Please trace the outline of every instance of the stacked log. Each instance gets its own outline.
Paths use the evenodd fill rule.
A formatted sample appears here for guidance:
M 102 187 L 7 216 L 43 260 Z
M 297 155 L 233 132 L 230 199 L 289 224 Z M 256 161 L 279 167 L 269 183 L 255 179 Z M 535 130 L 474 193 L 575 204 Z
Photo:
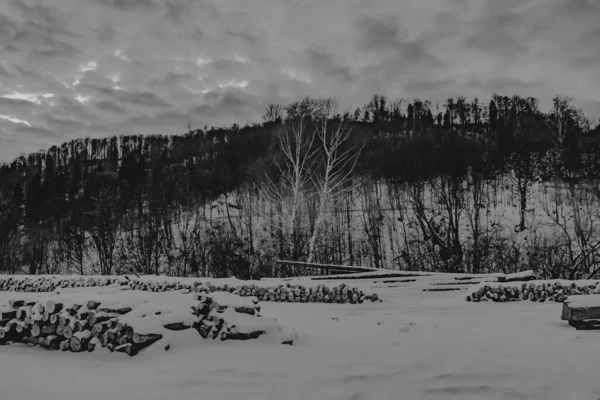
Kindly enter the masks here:
M 378 294 L 366 294 L 360 288 L 341 283 L 321 284 L 310 286 L 288 282 L 275 285 L 259 285 L 251 283 L 229 284 L 214 284 L 209 281 L 200 281 L 188 279 L 162 281 L 124 276 L 112 277 L 31 277 L 8 276 L 0 279 L 0 291 L 29 292 L 53 292 L 62 288 L 108 286 L 115 285 L 134 290 L 157 292 L 178 291 L 184 292 L 209 293 L 220 291 L 228 292 L 244 297 L 256 297 L 261 301 L 288 302 L 348 303 L 354 304 L 366 301 L 375 302 L 379 300 Z
M 40 346 L 50 350 L 56 350 L 76 352 L 93 351 L 104 348 L 112 352 L 122 352 L 132 356 L 161 339 L 166 331 L 177 331 L 195 329 L 204 339 L 237 340 L 256 339 L 268 331 L 263 323 L 246 323 L 245 326 L 258 326 L 258 329 L 239 329 L 240 318 L 269 320 L 260 315 L 260 306 L 257 298 L 242 299 L 238 296 L 221 293 L 208 294 L 200 293 L 193 295 L 196 303 L 191 299 L 184 304 L 197 304 L 186 310 L 170 310 L 164 314 L 160 310 L 151 312 L 141 308 L 134 311 L 129 307 L 117 307 L 92 300 L 88 301 L 84 304 L 69 304 L 51 301 L 38 301 L 12 300 L 0 306 L 0 345 L 15 343 L 26 343 L 32 346 Z
M 256 323 L 258 319 L 265 320 L 260 314 L 260 307 L 255 300 L 252 305 L 244 304 L 227 304 L 218 299 L 213 296 L 204 294 L 198 294 L 196 298 L 200 303 L 195 307 L 192 307 L 194 313 L 200 320 L 194 324 L 194 327 L 203 338 L 223 341 L 232 340 L 247 340 L 256 339 L 268 333 L 269 330 L 283 330 L 273 320 L 265 323 Z M 281 344 L 293 345 L 295 335 L 287 333 L 281 337 Z
M 125 352 L 130 355 L 134 355 L 144 348 L 160 339 L 163 335 L 146 335 L 134 341 L 134 333 L 129 330 L 127 326 L 119 324 L 119 317 L 131 311 L 131 308 L 102 308 L 100 303 L 96 301 L 90 301 L 85 304 L 72 304 L 68 306 L 62 303 L 56 303 L 52 301 L 42 302 L 27 302 L 17 299 L 1 309 L 0 320 L 0 345 L 18 342 L 46 348 L 50 350 L 58 350 L 75 352 L 94 351 L 101 347 Z
M 497 302 L 528 301 L 543 303 L 547 301 L 554 302 L 563 302 L 568 296 L 575 295 L 583 295 L 600 294 L 600 287 L 599 282 L 591 282 L 587 281 L 579 282 L 547 281 L 532 281 L 527 283 L 496 285 L 485 285 L 467 295 L 466 300 L 476 302 L 488 301 Z

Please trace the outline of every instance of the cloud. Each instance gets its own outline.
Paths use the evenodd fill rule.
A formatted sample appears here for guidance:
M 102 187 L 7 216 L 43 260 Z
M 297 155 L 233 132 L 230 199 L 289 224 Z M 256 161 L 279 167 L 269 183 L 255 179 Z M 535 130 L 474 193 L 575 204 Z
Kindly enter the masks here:
M 349 82 L 353 80 L 354 78 L 353 74 L 349 67 L 342 64 L 335 60 L 335 56 L 330 52 L 320 49 L 308 49 L 306 52 L 309 64 L 313 69 L 323 74 L 326 78 L 340 79 Z
M 4 97 L 0 97 L 0 109 L 9 111 L 16 110 L 23 111 L 23 108 L 28 108 L 32 107 L 35 103 L 26 100 L 20 99 L 16 99 Z
M 16 124 L 23 124 L 27 126 L 31 126 L 32 125 L 28 122 L 23 120 L 21 120 L 15 117 L 7 115 L 4 115 L 0 114 L 0 119 L 6 120 Z
M 158 8 L 158 3 L 152 0 L 90 0 L 94 3 L 102 6 L 116 9 L 120 11 L 152 10 Z
M 399 36 L 400 36 L 400 31 L 396 17 L 390 16 L 379 19 L 368 16 L 366 16 L 358 20 L 359 35 L 358 40 L 359 45 L 363 50 L 386 49 L 396 50 L 402 46 Z
M 127 109 L 125 107 L 117 105 L 115 103 L 108 101 L 100 101 L 96 103 L 96 107 L 101 110 L 104 111 L 111 113 L 120 114 L 122 115 L 126 113 Z
M 169 103 L 161 98 L 157 95 L 153 93 L 144 91 L 115 91 L 114 94 L 117 99 L 123 102 L 148 107 L 154 107 L 158 108 L 169 107 Z
M 423 0 L 402 3 L 392 0 L 335 0 L 312 2 L 257 0 L 245 1 L 197 0 L 5 0 L 0 8 L 0 113 L 31 125 L 0 119 L 0 160 L 9 160 L 18 154 L 83 136 L 99 136 L 134 132 L 138 134 L 185 132 L 188 121 L 196 127 L 258 121 L 267 103 L 287 103 L 306 96 L 333 96 L 339 99 L 341 109 L 363 105 L 376 93 L 390 97 L 419 98 L 440 102 L 453 95 L 477 96 L 484 102 L 494 91 L 509 95 L 515 93 L 540 98 L 542 107 L 557 93 L 569 93 L 588 115 L 597 115 L 600 86 L 600 54 L 598 50 L 600 3 L 595 0 Z M 52 94 L 48 97 L 23 97 L 36 94 Z M 23 96 L 2 97 L 12 92 Z

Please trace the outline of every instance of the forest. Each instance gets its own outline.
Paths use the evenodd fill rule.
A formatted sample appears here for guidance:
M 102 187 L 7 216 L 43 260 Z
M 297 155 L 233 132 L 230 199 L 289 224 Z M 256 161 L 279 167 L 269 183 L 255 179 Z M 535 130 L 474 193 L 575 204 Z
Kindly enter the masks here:
M 549 110 L 540 110 L 538 98 L 493 95 L 489 101 L 452 97 L 441 105 L 418 99 L 390 99 L 379 94 L 353 112 L 341 113 L 336 99 L 307 97 L 288 105 L 270 104 L 260 124 L 194 129 L 179 135 L 116 136 L 103 138 L 81 138 L 0 164 L 0 272 L 15 274 L 139 274 L 252 278 L 283 276 L 291 272 L 276 268 L 275 259 L 406 270 L 483 273 L 534 270 L 541 278 L 600 278 L 600 124 L 582 113 L 568 96 L 556 95 Z

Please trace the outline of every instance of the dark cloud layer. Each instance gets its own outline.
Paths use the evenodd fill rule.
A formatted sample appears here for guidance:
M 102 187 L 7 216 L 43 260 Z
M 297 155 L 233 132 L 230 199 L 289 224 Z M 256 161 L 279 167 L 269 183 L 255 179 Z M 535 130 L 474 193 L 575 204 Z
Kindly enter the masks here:
M 194 127 L 258 121 L 268 102 L 287 103 L 307 95 L 337 97 L 342 109 L 363 104 L 375 93 L 396 97 L 429 99 L 435 104 L 451 96 L 464 95 L 488 99 L 493 92 L 539 97 L 544 108 L 555 93 L 569 93 L 592 118 L 600 115 L 600 54 L 598 50 L 600 2 L 593 0 L 427 0 L 400 3 L 394 0 L 331 0 L 324 2 L 253 0 L 0 0 L 0 160 L 6 161 L 18 155 L 78 137 L 123 134 L 178 133 L 186 130 L 188 122 Z

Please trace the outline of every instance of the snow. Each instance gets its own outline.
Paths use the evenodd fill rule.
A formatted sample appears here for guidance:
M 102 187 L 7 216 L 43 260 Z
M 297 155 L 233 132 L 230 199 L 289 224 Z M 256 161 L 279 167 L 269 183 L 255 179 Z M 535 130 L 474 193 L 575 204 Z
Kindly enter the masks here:
M 600 307 L 600 295 L 574 295 L 568 297 L 564 302 L 568 304 L 573 308 L 598 307 Z
M 297 331 L 300 337 L 294 347 L 260 340 L 222 342 L 202 339 L 193 331 L 170 332 L 168 339 L 177 344 L 167 352 L 157 343 L 132 359 L 125 354 L 104 352 L 84 353 L 54 352 L 18 345 L 0 347 L 0 399 L 91 400 L 242 399 L 246 400 L 287 399 L 293 400 L 484 399 L 597 400 L 600 396 L 600 360 L 599 331 L 577 331 L 560 319 L 562 304 L 521 302 L 505 303 L 466 303 L 461 292 L 424 293 L 419 284 L 398 288 L 382 288 L 377 291 L 384 302 L 356 304 L 291 303 L 261 302 L 261 314 L 276 319 L 277 323 Z M 18 297 L 44 295 L 0 292 L 0 301 Z M 136 292 L 134 301 L 143 304 L 145 295 L 156 299 L 157 293 Z M 103 288 L 107 297 L 123 295 Z
M 528 270 L 520 272 L 511 274 L 509 274 L 504 276 L 505 279 L 509 279 L 513 280 L 518 279 L 528 278 L 533 275 L 533 270 Z

